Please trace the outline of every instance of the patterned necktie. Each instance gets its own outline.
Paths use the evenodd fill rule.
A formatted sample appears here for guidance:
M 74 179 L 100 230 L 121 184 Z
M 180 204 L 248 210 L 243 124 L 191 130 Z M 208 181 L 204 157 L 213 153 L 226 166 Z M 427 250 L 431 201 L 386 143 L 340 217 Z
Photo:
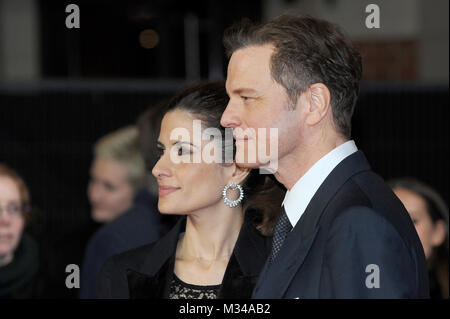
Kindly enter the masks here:
M 274 260 L 280 249 L 285 239 L 288 234 L 292 229 L 292 227 L 285 210 L 283 205 L 282 208 L 281 214 L 275 226 L 274 230 L 274 234 L 272 244 L 272 249 L 271 253 L 269 257 L 269 264 L 271 264 Z

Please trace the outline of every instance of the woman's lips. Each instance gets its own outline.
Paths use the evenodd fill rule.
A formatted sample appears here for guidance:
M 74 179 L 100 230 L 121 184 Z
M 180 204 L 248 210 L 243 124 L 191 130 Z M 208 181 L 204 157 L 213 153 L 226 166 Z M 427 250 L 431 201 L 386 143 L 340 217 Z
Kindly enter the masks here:
M 159 186 L 159 191 L 158 193 L 160 197 L 163 196 L 165 196 L 174 192 L 181 188 L 177 187 L 165 186 Z

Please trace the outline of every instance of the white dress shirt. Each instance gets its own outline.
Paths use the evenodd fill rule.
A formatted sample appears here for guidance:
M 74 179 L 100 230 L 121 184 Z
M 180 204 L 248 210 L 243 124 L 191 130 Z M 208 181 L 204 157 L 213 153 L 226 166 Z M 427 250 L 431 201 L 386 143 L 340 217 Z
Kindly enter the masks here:
M 324 156 L 311 167 L 294 185 L 291 189 L 287 191 L 283 203 L 286 213 L 293 227 L 294 227 L 302 215 L 314 195 L 320 186 L 337 165 L 344 159 L 358 150 L 353 140 L 350 140 L 335 148 Z

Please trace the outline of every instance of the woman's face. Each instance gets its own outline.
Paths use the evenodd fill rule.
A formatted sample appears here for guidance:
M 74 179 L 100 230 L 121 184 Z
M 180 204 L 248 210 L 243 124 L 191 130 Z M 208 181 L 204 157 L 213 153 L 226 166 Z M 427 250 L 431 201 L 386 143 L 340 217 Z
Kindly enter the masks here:
M 115 160 L 97 157 L 93 161 L 90 173 L 91 177 L 88 188 L 88 195 L 92 209 L 91 213 L 94 220 L 98 222 L 110 222 L 126 211 L 131 208 L 133 202 L 134 192 L 132 187 L 128 179 L 128 173 L 126 168 Z
M 5 176 L 0 176 L 0 207 L 1 212 L 0 219 L 0 258 L 12 256 L 20 241 L 25 223 L 24 218 L 21 212 L 22 202 L 17 184 L 12 178 Z
M 417 194 L 404 188 L 397 188 L 393 190 L 397 196 L 401 201 L 410 215 L 422 244 L 427 259 L 431 256 L 433 248 L 440 245 L 442 243 L 442 239 L 440 225 L 433 222 L 428 212 L 425 200 Z
M 202 159 L 199 163 L 193 162 L 193 157 L 200 155 L 209 141 L 202 141 L 200 146 L 193 136 L 193 122 L 196 118 L 189 112 L 177 109 L 166 114 L 162 120 L 160 133 L 158 141 L 158 147 L 162 155 L 151 171 L 157 180 L 159 187 L 159 196 L 158 207 L 160 212 L 168 214 L 187 214 L 207 208 L 211 208 L 223 204 L 222 191 L 230 179 L 234 165 L 226 166 L 213 162 L 208 164 Z M 171 134 L 175 129 L 187 130 L 189 137 L 174 136 L 171 140 Z

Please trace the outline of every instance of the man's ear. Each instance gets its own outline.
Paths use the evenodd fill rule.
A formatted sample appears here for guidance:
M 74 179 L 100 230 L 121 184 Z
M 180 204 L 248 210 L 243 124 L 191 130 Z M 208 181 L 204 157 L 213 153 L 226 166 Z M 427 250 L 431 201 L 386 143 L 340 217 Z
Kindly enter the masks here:
M 306 119 L 306 123 L 312 126 L 318 123 L 327 115 L 330 110 L 330 92 L 326 85 L 322 83 L 314 83 L 308 88 L 307 92 L 307 96 L 309 108 L 307 111 Z
M 247 168 L 241 167 L 237 165 L 234 162 L 233 166 L 234 170 L 233 170 L 231 178 L 229 181 L 230 182 L 234 182 L 237 184 L 241 184 L 249 174 L 251 172 L 251 168 Z

